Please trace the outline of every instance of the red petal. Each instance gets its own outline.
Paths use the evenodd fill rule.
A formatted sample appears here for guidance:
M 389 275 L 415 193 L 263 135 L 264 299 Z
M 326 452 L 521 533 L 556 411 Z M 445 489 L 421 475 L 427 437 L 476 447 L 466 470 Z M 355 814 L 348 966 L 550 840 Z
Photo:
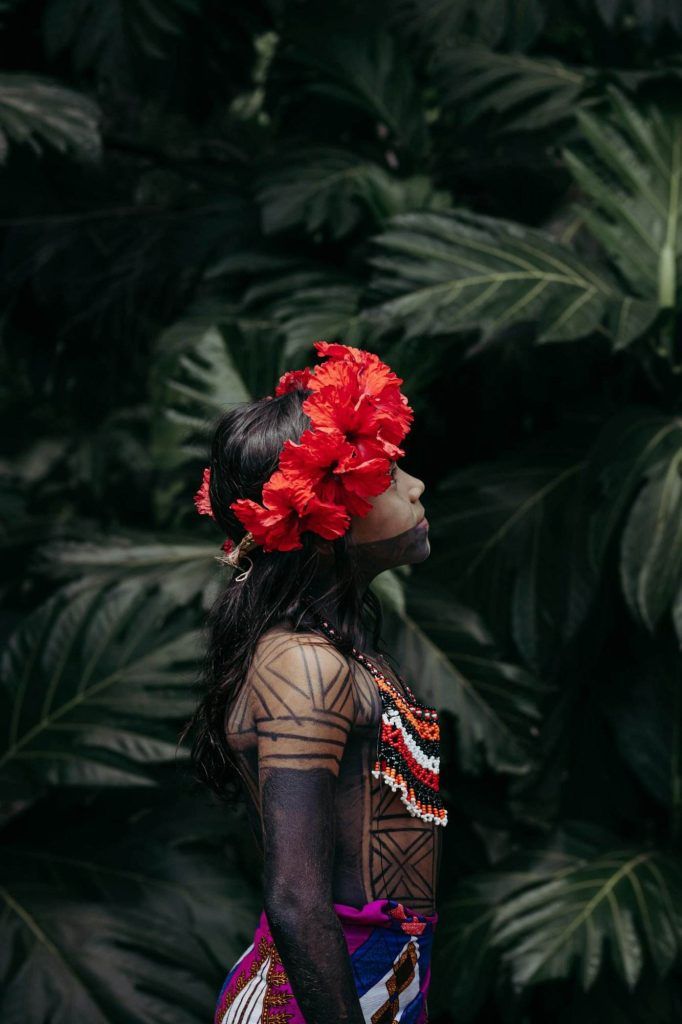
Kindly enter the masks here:
M 307 511 L 302 517 L 301 530 L 313 530 L 325 539 L 335 539 L 343 535 L 350 524 L 350 517 L 344 506 L 322 501 L 315 496 L 309 500 Z
M 314 346 L 317 352 L 319 358 L 343 359 L 350 358 L 357 358 L 358 355 L 362 355 L 362 351 L 354 347 L 338 343 L 331 343 L 321 340 L 314 342 Z
M 299 512 L 304 508 L 307 501 L 314 492 L 309 477 L 302 475 L 298 476 L 286 473 L 278 469 L 273 474 L 263 488 L 263 503 L 267 508 L 282 514 L 286 514 L 293 509 Z
M 295 510 L 276 512 L 266 509 L 249 499 L 239 499 L 230 505 L 239 520 L 253 535 L 256 542 L 262 546 L 265 551 L 282 550 L 290 550 L 302 547 L 300 540 L 299 518 Z
M 303 388 L 307 388 L 312 372 L 310 368 L 307 367 L 300 370 L 291 370 L 286 372 L 280 377 L 274 393 L 276 398 L 286 393 Z
M 354 445 L 357 437 L 367 434 L 375 438 L 380 422 L 377 407 L 369 396 L 359 396 L 352 383 L 346 386 L 328 386 L 310 395 L 304 402 L 302 408 L 309 417 L 315 429 L 327 431 L 338 431 L 345 435 L 347 441 Z
M 320 373 L 325 374 L 333 363 L 340 361 L 345 361 L 354 364 L 354 370 L 361 375 L 363 382 L 363 388 L 377 394 L 388 384 L 400 385 L 404 382 L 374 353 L 351 346 L 317 340 L 314 345 L 320 358 L 326 358 L 328 362 L 315 368 L 315 379 Z
M 210 467 L 206 467 L 203 471 L 203 477 L 201 486 L 194 496 L 194 501 L 198 514 L 207 514 L 214 518 L 209 496 L 210 474 Z
M 330 473 L 339 461 L 347 457 L 352 451 L 352 447 L 341 432 L 336 430 L 322 431 L 309 429 L 302 433 L 299 444 L 289 440 L 285 443 L 279 462 L 279 467 L 290 478 L 308 478 L 314 488 L 326 474 Z
M 365 461 L 361 461 L 349 459 L 340 464 L 335 473 L 341 475 L 345 488 L 355 494 L 365 498 L 377 496 L 387 489 L 391 482 L 390 473 L 390 461 L 386 458 L 373 458 Z

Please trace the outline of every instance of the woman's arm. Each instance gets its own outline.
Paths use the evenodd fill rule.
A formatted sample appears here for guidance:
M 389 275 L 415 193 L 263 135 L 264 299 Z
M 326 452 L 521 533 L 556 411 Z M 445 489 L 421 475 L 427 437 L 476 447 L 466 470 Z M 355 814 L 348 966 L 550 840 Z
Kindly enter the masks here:
M 264 852 L 264 908 L 291 987 L 308 1024 L 365 1024 L 344 936 L 333 906 L 332 875 L 335 840 L 335 792 L 340 764 L 355 712 L 351 673 L 344 657 L 329 645 L 291 634 L 280 634 L 263 639 L 250 674 L 250 691 L 258 741 L 258 757 Z

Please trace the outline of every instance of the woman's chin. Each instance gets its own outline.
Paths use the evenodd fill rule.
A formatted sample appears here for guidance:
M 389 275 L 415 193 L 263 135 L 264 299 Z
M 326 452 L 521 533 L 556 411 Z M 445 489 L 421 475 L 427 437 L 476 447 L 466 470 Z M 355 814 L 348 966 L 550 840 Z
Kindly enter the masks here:
M 430 541 L 427 535 L 416 550 L 414 559 L 411 560 L 411 564 L 415 564 L 424 561 L 429 557 L 431 549 L 430 548 Z
M 404 556 L 400 564 L 410 565 L 420 563 L 426 560 L 429 556 L 431 551 L 429 538 L 427 534 L 423 534 L 417 536 L 412 544 L 405 548 L 404 552 Z

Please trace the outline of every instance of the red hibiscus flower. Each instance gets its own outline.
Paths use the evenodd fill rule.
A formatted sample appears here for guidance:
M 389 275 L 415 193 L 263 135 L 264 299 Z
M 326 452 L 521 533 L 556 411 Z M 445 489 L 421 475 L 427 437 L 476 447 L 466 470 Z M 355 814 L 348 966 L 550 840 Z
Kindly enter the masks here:
M 201 486 L 194 496 L 194 501 L 196 509 L 199 514 L 207 514 L 215 519 L 211 506 L 209 494 L 210 478 L 210 467 L 206 467 L 203 471 L 203 477 Z
M 289 440 L 285 443 L 280 458 L 279 465 L 289 478 L 304 478 L 315 493 L 324 501 L 344 506 L 351 515 L 367 515 L 372 505 L 364 499 L 382 493 L 390 484 L 390 461 L 385 456 L 366 459 L 360 458 L 356 449 L 339 430 L 307 430 L 302 434 L 299 444 Z
M 366 516 L 373 506 L 368 499 L 381 494 L 390 485 L 390 461 L 405 454 L 399 446 L 410 427 L 414 414 L 400 388 L 403 381 L 373 353 L 351 346 L 319 340 L 314 343 L 318 356 L 325 361 L 314 367 L 284 372 L 277 383 L 274 398 L 302 388 L 311 392 L 302 405 L 312 427 L 303 434 L 299 442 L 287 441 L 282 448 L 278 468 L 263 487 L 262 504 L 248 499 L 239 499 L 230 505 L 239 520 L 265 551 L 301 549 L 301 534 L 309 530 L 331 540 L 346 533 L 352 515 Z M 213 515 L 209 497 L 210 469 L 205 470 L 201 488 L 194 497 L 198 513 Z M 224 540 L 223 551 L 235 549 L 231 538 Z
M 320 341 L 314 343 L 319 355 L 328 357 L 326 363 L 317 366 L 309 384 L 310 390 L 318 390 L 326 386 L 348 383 L 348 365 L 353 370 L 359 395 L 370 395 L 381 410 L 385 423 L 384 436 L 397 445 L 408 431 L 413 418 L 413 411 L 399 389 L 404 381 L 373 353 L 352 347 Z M 339 372 L 338 367 L 344 364 L 347 368 Z
M 360 391 L 355 370 L 347 363 L 340 361 L 336 364 L 338 384 L 327 386 L 307 397 L 302 407 L 316 430 L 342 433 L 348 442 L 356 447 L 363 460 L 375 457 L 394 459 L 405 453 L 396 446 L 405 434 L 399 422 L 394 422 L 387 411 L 373 396 Z
M 291 477 L 278 469 L 263 487 L 263 506 L 249 499 L 239 499 L 231 504 L 236 516 L 265 551 L 298 549 L 303 546 L 300 538 L 303 531 L 312 530 L 327 539 L 333 539 L 344 534 L 350 522 L 349 514 L 343 507 L 320 499 L 313 492 L 307 479 L 303 476 Z
M 314 426 L 327 430 L 335 427 L 348 435 L 361 435 L 375 440 L 374 455 L 382 451 L 390 458 L 396 458 L 404 453 L 381 443 L 387 442 L 391 445 L 398 445 L 409 430 L 414 413 L 398 387 L 402 381 L 372 353 L 362 353 L 358 350 L 353 350 L 368 358 L 362 361 L 349 359 L 331 358 L 324 364 L 317 367 L 308 385 L 316 394 L 307 398 L 303 406 Z M 324 399 L 316 400 L 316 396 L 328 388 L 338 389 L 327 393 Z M 338 401 L 340 407 L 335 414 L 334 407 Z M 365 450 L 365 458 L 371 453 Z M 333 346 L 340 350 L 344 346 Z M 350 437 L 351 443 L 357 443 Z

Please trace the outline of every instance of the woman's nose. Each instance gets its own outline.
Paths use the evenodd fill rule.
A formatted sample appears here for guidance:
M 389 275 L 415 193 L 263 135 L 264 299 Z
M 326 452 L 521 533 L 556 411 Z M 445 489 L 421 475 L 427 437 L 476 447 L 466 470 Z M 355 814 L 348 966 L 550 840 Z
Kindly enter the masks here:
M 410 488 L 410 495 L 413 500 L 417 501 L 425 490 L 425 484 L 419 478 L 414 478 L 414 481 Z

